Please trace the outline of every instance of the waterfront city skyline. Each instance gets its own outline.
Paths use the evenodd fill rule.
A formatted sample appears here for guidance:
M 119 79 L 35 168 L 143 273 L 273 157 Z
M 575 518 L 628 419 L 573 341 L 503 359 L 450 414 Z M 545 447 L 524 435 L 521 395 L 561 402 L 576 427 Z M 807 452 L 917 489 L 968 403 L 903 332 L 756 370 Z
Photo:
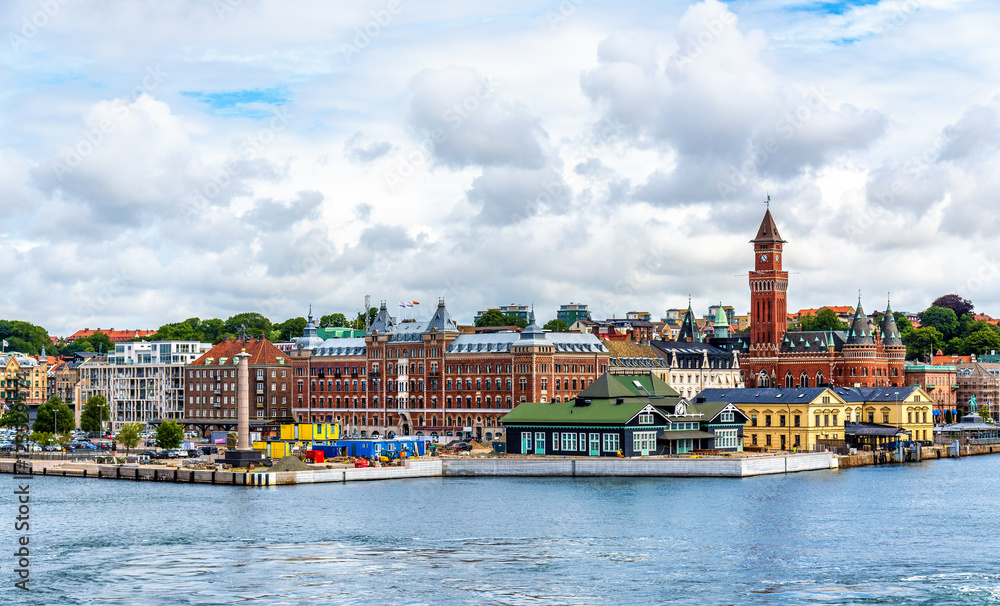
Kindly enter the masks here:
M 192 316 L 223 317 L 256 310 L 275 320 L 302 315 L 310 301 L 318 313 L 357 312 L 366 293 L 376 301 L 424 301 L 423 320 L 441 295 L 455 316 L 470 322 L 476 311 L 507 303 L 533 303 L 551 319 L 561 303 L 587 303 L 595 317 L 684 306 L 690 293 L 696 310 L 721 301 L 743 314 L 749 307 L 745 270 L 766 195 L 779 218 L 795 286 L 788 296 L 790 309 L 853 304 L 860 289 L 867 309 L 879 309 L 891 290 L 894 309 L 922 311 L 939 295 L 954 291 L 989 312 L 999 305 L 989 231 L 994 223 L 998 118 L 995 57 L 997 16 L 985 2 L 646 2 L 462 3 L 366 2 L 333 11 L 324 3 L 218 2 L 211 4 L 142 4 L 112 8 L 81 2 L 12 2 L 0 9 L 6 89 L 0 126 L 4 222 L 0 244 L 8 279 L 0 317 L 28 320 L 62 336 L 84 327 L 153 328 Z

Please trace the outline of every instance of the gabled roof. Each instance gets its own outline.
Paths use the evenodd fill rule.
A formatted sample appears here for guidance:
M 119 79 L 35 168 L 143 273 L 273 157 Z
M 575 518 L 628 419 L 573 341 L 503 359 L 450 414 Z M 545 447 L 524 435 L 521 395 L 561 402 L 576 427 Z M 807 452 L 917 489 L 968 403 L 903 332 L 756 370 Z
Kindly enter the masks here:
M 105 333 L 111 341 L 116 342 L 132 341 L 147 336 L 153 335 L 157 331 L 149 330 L 116 330 L 112 328 L 108 329 L 93 329 L 86 328 L 77 331 L 64 340 L 69 343 L 81 338 L 87 338 L 98 332 Z
M 427 322 L 423 332 L 456 333 L 460 332 L 456 324 L 452 319 L 445 305 L 444 298 L 440 299 L 436 310 L 430 321 Z
M 667 419 L 666 415 L 645 401 L 637 400 L 627 400 L 617 405 L 616 400 L 602 399 L 593 401 L 588 405 L 578 405 L 575 400 L 545 403 L 522 403 L 500 420 L 503 425 L 508 426 L 514 424 L 528 425 L 539 424 L 626 424 L 644 410 L 659 417 L 659 425 L 664 425 Z
M 688 413 L 702 414 L 702 423 L 710 423 L 720 415 L 726 408 L 731 406 L 735 415 L 742 417 L 745 424 L 750 418 L 730 402 L 721 401 L 719 402 L 703 402 L 689 403 L 687 407 Z
M 613 375 L 605 373 L 576 397 L 580 399 L 593 399 L 637 398 L 648 401 L 650 396 L 661 396 L 669 398 L 674 398 L 679 396 L 678 392 L 653 374 L 631 374 Z
M 287 354 L 279 349 L 272 343 L 266 339 L 250 339 L 245 342 L 239 338 L 220 342 L 193 362 L 188 366 L 213 366 L 228 365 L 235 366 L 235 356 L 244 350 L 251 356 L 248 360 L 248 364 L 252 366 L 263 365 L 283 365 L 290 366 L 291 362 Z
M 369 333 L 386 334 L 396 332 L 395 324 L 388 312 L 385 301 L 382 301 L 377 315 L 370 328 Z
M 769 209 L 767 209 L 756 236 L 752 241 L 753 243 L 772 242 L 784 243 L 785 241 L 781 238 Z

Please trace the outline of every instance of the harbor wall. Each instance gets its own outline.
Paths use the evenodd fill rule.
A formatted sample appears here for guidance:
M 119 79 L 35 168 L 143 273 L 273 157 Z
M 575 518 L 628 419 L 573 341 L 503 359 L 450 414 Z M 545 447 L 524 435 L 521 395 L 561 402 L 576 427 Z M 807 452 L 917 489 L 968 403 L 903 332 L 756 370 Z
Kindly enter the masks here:
M 443 475 L 447 477 L 504 476 L 554 476 L 581 477 L 604 476 L 635 477 L 743 477 L 837 468 L 838 464 L 836 455 L 829 453 L 805 453 L 762 457 L 665 459 L 569 458 L 463 458 L 443 460 Z

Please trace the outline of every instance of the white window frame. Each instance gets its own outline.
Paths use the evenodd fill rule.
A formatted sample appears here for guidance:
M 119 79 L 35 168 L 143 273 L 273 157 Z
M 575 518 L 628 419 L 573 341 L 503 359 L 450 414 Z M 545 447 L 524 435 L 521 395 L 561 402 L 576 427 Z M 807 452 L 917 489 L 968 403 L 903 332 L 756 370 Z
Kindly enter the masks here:
M 655 452 L 656 438 L 656 432 L 633 432 L 633 452 L 638 453 L 645 451 L 649 453 Z
M 649 425 L 653 424 L 653 413 L 643 413 L 638 415 L 638 419 L 637 422 L 642 425 Z
M 616 433 L 603 433 L 603 451 L 616 453 L 620 448 L 620 436 Z

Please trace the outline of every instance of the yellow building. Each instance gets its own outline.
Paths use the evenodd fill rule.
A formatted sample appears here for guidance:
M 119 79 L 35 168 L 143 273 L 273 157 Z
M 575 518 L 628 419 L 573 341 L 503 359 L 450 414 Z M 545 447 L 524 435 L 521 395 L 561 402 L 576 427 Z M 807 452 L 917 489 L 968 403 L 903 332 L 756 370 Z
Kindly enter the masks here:
M 779 450 L 814 450 L 821 440 L 844 442 L 844 422 L 866 422 L 899 427 L 910 432 L 910 440 L 932 440 L 932 419 L 933 401 L 921 388 L 909 387 L 832 388 L 827 387 L 805 388 L 773 388 L 713 389 L 705 390 L 698 395 L 695 401 L 726 401 L 735 404 L 750 420 L 744 428 L 744 448 L 751 451 L 755 448 Z
M 47 364 L 44 360 L 40 362 L 34 358 L 13 351 L 0 356 L 0 399 L 6 401 L 13 398 L 18 386 L 16 382 L 20 381 L 20 394 L 24 404 L 30 407 L 36 407 L 47 400 Z

